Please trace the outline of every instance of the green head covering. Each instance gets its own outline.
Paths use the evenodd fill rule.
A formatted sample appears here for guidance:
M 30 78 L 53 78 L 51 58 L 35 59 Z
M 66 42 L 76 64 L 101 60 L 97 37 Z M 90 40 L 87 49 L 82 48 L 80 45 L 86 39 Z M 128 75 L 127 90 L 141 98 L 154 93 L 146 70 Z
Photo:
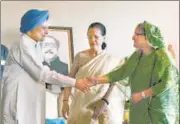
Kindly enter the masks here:
M 144 29 L 144 33 L 150 44 L 153 48 L 158 49 L 156 48 L 161 48 L 165 46 L 164 43 L 164 41 L 159 28 L 158 27 L 154 25 L 149 23 L 150 22 L 144 21 L 143 25 Z

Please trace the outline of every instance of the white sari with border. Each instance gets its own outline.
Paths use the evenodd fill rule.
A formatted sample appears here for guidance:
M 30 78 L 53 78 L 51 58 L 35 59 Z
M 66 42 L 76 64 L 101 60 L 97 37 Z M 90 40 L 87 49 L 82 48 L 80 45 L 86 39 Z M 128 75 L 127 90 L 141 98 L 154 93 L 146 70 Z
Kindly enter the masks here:
M 109 87 L 109 84 L 102 84 L 90 88 L 92 89 L 87 93 L 86 94 L 81 91 L 77 89 L 74 89 L 74 93 L 72 95 L 72 102 L 70 108 L 70 112 L 68 120 L 68 124 L 89 124 L 93 123 L 91 117 L 93 113 L 92 109 L 89 108 L 90 105 L 100 99 L 104 96 Z M 77 80 L 78 79 L 86 77 L 94 76 L 98 76 L 106 74 L 111 71 L 120 64 L 120 59 L 115 57 L 111 56 L 104 52 L 102 52 L 94 58 L 86 63 L 85 65 L 81 66 L 75 76 Z M 122 85 L 120 83 L 116 83 L 116 85 L 113 90 L 110 97 L 108 108 L 108 124 L 122 124 L 123 120 L 124 109 L 125 97 L 125 92 L 126 88 Z M 93 124 L 99 124 L 99 122 L 98 121 Z

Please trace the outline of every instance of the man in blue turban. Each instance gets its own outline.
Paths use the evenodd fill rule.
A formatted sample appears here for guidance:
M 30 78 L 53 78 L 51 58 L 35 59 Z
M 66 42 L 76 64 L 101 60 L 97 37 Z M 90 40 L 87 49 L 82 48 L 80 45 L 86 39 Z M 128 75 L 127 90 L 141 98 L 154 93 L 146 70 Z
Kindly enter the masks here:
M 24 14 L 24 15 L 21 19 L 21 24 L 20 31 L 25 34 L 26 34 L 31 37 L 32 37 L 33 40 L 38 41 L 42 41 L 44 38 L 46 34 L 47 36 L 48 32 L 47 27 L 48 29 L 47 21 L 49 17 L 49 12 L 47 11 L 42 11 L 35 9 L 31 9 L 33 10 L 30 10 Z
M 76 80 L 72 78 L 65 76 L 54 71 L 51 71 L 48 66 L 45 66 L 41 63 L 44 61 L 40 47 L 39 41 L 42 41 L 48 33 L 48 29 L 47 22 L 49 15 L 49 11 L 43 11 L 35 9 L 31 9 L 25 13 L 21 19 L 21 25 L 20 30 L 22 34 L 20 38 L 20 42 L 13 44 L 9 51 L 9 55 L 6 61 L 6 64 L 3 76 L 3 80 L 2 99 L 0 100 L 2 103 L 2 109 L 1 113 L 2 117 L 0 124 L 45 124 L 45 82 L 62 87 L 75 87 L 82 91 L 89 90 L 89 86 L 92 85 L 88 80 L 84 79 Z

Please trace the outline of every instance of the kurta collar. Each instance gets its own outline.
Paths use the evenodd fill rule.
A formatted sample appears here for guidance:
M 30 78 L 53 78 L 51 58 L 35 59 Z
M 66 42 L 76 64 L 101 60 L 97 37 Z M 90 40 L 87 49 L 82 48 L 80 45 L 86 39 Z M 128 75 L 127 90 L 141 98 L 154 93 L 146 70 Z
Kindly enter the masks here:
M 38 42 L 37 42 L 28 36 L 29 35 L 23 34 L 22 37 L 22 39 L 26 41 L 26 42 L 23 43 L 27 46 L 25 47 L 31 47 L 31 46 L 35 47 L 36 46 Z

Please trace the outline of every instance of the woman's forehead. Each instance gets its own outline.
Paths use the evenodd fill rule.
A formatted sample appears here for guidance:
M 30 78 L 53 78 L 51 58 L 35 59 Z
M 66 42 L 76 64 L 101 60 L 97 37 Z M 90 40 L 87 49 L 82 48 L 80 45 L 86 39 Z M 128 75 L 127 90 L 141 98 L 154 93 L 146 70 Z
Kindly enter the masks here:
M 88 30 L 88 34 L 101 34 L 101 30 L 98 28 L 91 28 Z

